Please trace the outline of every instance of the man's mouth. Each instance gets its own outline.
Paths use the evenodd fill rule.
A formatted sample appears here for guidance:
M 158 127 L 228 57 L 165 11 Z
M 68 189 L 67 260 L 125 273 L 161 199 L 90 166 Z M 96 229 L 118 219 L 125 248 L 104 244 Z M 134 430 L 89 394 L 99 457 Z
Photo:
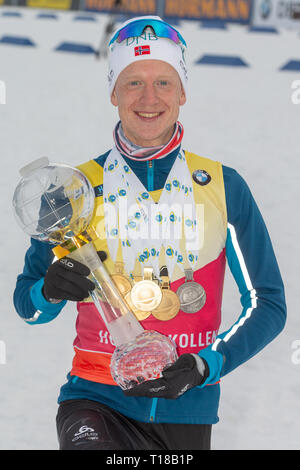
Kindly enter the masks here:
M 145 119 L 154 119 L 160 116 L 163 113 L 159 112 L 152 113 L 146 112 L 136 112 L 136 113 L 140 118 Z

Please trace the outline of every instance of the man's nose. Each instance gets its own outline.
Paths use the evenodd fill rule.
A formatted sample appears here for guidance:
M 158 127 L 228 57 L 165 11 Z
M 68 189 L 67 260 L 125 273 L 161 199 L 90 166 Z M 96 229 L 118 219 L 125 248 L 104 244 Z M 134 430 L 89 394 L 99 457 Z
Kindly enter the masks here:
M 152 84 L 150 84 L 145 86 L 141 98 L 144 103 L 148 105 L 153 105 L 157 104 L 159 100 L 158 97 L 157 91 L 154 85 Z

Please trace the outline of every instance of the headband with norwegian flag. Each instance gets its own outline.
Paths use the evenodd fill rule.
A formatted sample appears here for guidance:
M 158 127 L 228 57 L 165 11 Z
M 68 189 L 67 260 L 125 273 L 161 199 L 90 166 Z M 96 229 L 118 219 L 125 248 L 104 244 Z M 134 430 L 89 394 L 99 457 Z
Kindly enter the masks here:
M 141 60 L 161 60 L 171 65 L 178 72 L 185 94 L 187 90 L 187 83 L 188 79 L 185 58 L 186 45 L 184 40 L 177 42 L 167 37 L 161 37 L 150 29 L 146 29 L 141 36 L 127 37 L 119 43 L 117 39 L 119 31 L 132 22 L 136 22 L 147 19 L 150 25 L 151 21 L 162 24 L 174 30 L 180 38 L 182 37 L 178 32 L 159 17 L 155 16 L 145 16 L 131 19 L 121 25 L 112 38 L 110 48 L 108 78 L 110 96 L 112 94 L 115 84 L 120 73 L 129 65 L 134 62 Z M 113 42 L 114 37 L 116 38 Z
M 134 48 L 134 52 L 135 56 L 150 54 L 150 46 L 146 45 L 144 46 L 137 46 Z

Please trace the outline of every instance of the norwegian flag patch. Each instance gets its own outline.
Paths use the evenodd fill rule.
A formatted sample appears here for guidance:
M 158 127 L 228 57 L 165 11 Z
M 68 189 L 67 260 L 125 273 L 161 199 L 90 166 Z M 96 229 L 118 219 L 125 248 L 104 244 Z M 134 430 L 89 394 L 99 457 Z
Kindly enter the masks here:
M 149 45 L 145 45 L 143 46 L 136 46 L 134 49 L 135 56 L 150 54 L 150 47 Z

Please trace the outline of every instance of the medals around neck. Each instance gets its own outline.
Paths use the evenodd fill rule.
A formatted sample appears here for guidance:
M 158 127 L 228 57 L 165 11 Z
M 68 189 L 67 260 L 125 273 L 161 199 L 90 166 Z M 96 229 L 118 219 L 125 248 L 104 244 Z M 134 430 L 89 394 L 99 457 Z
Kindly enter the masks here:
M 120 262 L 116 262 L 115 265 L 115 269 L 116 273 L 111 276 L 113 281 L 121 294 L 124 298 L 128 292 L 130 292 L 131 288 L 132 288 L 130 280 L 124 275 L 124 263 Z
M 144 267 L 144 279 L 136 283 L 133 287 L 131 291 L 131 300 L 134 306 L 138 309 L 144 312 L 150 312 L 154 310 L 158 307 L 161 302 L 162 298 L 162 292 L 159 285 L 153 280 L 153 268 Z
M 180 301 L 176 293 L 171 290 L 168 276 L 161 276 L 162 283 L 161 287 L 162 293 L 162 298 L 161 302 L 157 308 L 153 312 L 152 310 L 152 315 L 157 319 L 163 321 L 171 320 L 173 318 L 177 315 L 180 309 Z
M 186 269 L 185 272 L 186 279 L 184 283 L 177 289 L 176 293 L 180 300 L 181 310 L 186 313 L 195 313 L 199 311 L 205 304 L 206 300 L 206 294 L 204 288 L 199 284 L 193 280 L 193 273 L 192 269 Z
M 160 280 L 153 280 L 153 268 L 147 267 L 144 268 L 144 276 L 135 276 L 133 287 L 128 277 L 124 273 L 124 263 L 117 263 L 115 264 L 116 272 L 111 276 L 113 280 L 128 306 L 140 322 L 151 315 L 161 321 L 167 321 L 175 318 L 180 310 L 186 313 L 196 313 L 205 305 L 206 299 L 206 294 L 204 288 L 199 284 L 193 280 L 193 271 L 190 269 L 185 270 L 186 281 L 178 288 L 176 293 L 170 289 L 170 283 L 166 268 L 161 270 L 160 276 Z

